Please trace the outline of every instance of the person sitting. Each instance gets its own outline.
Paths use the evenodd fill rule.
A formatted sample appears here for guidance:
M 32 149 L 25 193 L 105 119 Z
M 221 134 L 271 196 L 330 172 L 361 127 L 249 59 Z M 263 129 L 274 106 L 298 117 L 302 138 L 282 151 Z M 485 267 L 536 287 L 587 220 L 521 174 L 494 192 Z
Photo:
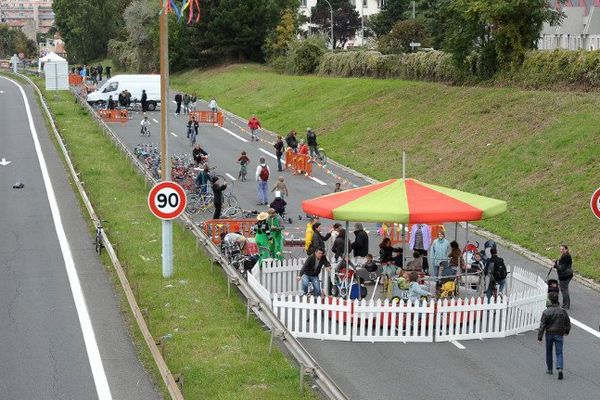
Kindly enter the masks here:
M 285 214 L 285 208 L 287 204 L 287 203 L 282 197 L 280 192 L 276 190 L 275 195 L 275 199 L 269 204 L 270 208 L 274 209 L 277 214 L 283 218 Z
M 198 174 L 195 181 L 197 190 L 198 189 L 200 189 L 200 193 L 205 195 L 208 191 L 208 185 L 211 180 L 210 172 L 207 166 Z
M 380 263 L 394 263 L 398 266 L 402 266 L 402 249 L 395 248 L 392 246 L 390 238 L 384 238 L 379 246 L 380 252 Z M 396 253 L 396 256 L 393 254 Z
M 192 156 L 197 164 L 199 165 L 204 164 L 208 156 L 208 153 L 202 148 L 201 144 L 197 144 L 194 148 L 192 152 Z
M 418 251 L 414 251 L 413 254 L 413 260 L 409 261 L 404 269 L 407 271 L 413 271 L 422 272 L 423 270 L 423 257 L 422 257 L 420 252 Z
M 431 293 L 423 288 L 418 284 L 418 274 L 416 271 L 407 272 L 409 282 L 408 297 L 413 303 L 418 303 L 422 296 L 427 296 L 427 297 L 431 296 Z
M 366 257 L 365 262 L 363 266 L 369 273 L 378 271 L 378 266 L 375 262 L 373 258 L 373 255 L 369 253 Z
M 464 261 L 463 259 L 461 250 L 460 250 L 458 242 L 454 241 L 453 240 L 450 244 L 450 246 L 451 250 L 449 256 L 449 265 L 455 269 L 459 267 L 464 270 Z
M 319 276 L 322 268 L 324 267 L 329 271 L 331 270 L 331 266 L 329 262 L 325 257 L 323 248 L 317 248 L 306 260 L 301 269 L 297 278 L 298 281 L 302 280 L 302 288 L 304 295 L 308 294 L 309 283 L 311 283 L 313 288 L 313 295 L 317 297 L 321 297 L 321 286 Z M 317 236 L 319 233 L 315 231 Z
M 482 272 L 484 270 L 485 266 L 482 259 L 482 255 L 478 252 L 474 254 L 474 260 L 466 271 L 468 273 L 473 273 L 473 274 Z
M 447 261 L 442 261 L 440 264 L 440 271 L 441 283 L 444 283 L 450 281 L 454 281 L 457 275 L 457 273 L 455 269 L 450 265 L 449 265 Z

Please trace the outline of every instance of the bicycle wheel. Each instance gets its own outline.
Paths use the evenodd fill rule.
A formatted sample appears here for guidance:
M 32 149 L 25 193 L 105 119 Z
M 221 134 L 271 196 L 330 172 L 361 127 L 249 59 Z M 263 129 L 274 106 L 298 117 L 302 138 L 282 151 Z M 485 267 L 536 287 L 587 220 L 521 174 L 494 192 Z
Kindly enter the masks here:
M 186 210 L 187 213 L 193 215 L 197 213 L 200 209 L 201 199 L 199 195 L 195 193 L 192 193 L 187 195 L 187 199 Z
M 203 212 L 205 212 L 212 208 L 211 207 L 215 206 L 213 204 L 214 195 L 209 193 L 202 195 L 200 201 L 199 200 L 200 208 Z
M 238 205 L 238 201 L 236 197 L 233 194 L 229 193 L 231 194 L 225 195 L 225 196 L 227 200 L 227 203 L 229 207 L 237 207 Z
M 324 150 L 320 149 L 317 154 L 319 159 L 322 164 L 327 164 L 327 156 Z

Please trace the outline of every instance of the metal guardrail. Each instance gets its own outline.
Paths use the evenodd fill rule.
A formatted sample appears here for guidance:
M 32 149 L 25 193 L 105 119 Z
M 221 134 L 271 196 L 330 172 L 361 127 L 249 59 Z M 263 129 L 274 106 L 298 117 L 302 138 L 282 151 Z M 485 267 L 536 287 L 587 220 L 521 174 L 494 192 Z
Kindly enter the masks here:
M 196 236 L 197 246 L 201 244 L 212 258 L 213 262 L 219 263 L 228 277 L 228 285 L 234 284 L 247 300 L 248 310 L 252 310 L 257 317 L 261 319 L 271 331 L 272 337 L 279 337 L 282 344 L 288 352 L 299 364 L 302 384 L 304 375 L 309 374 L 323 394 L 328 398 L 336 400 L 345 400 L 349 399 L 297 339 L 295 339 L 268 306 L 262 303 L 260 295 L 242 278 L 237 270 L 227 262 L 220 251 L 197 225 L 192 220 L 189 216 L 184 214 L 179 218 L 184 224 L 184 228 L 188 228 Z M 129 284 L 125 273 L 104 230 L 102 230 L 103 239 L 109 254 L 112 260 L 137 322 L 144 335 L 145 340 L 151 351 L 167 387 L 173 399 L 184 399 L 157 346 L 149 331 Z M 154 185 L 157 181 L 127 146 L 108 126 L 76 91 L 71 89 L 78 103 L 83 106 L 98 123 L 105 133 L 123 154 L 127 156 L 149 185 Z M 36 90 L 49 117 L 54 133 L 67 161 L 69 168 L 88 211 L 97 227 L 100 222 L 91 205 L 69 158 L 64 142 L 56 129 L 53 118 L 37 86 L 25 75 L 18 75 L 27 80 Z

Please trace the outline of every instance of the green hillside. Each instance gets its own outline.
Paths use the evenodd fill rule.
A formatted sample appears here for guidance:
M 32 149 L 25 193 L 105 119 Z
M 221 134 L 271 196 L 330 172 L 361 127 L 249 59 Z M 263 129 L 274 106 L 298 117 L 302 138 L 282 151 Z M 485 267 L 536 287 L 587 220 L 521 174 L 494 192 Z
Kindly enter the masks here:
M 266 128 L 282 133 L 295 129 L 301 134 L 310 126 L 319 134 L 320 142 L 330 156 L 347 165 L 380 180 L 401 175 L 402 149 L 408 152 L 408 175 L 424 181 L 460 189 L 509 201 L 509 211 L 502 216 L 480 224 L 487 229 L 548 257 L 558 258 L 558 244 L 565 243 L 571 246 L 576 272 L 600 280 L 600 222 L 592 214 L 589 207 L 592 191 L 600 186 L 600 96 L 591 93 L 530 91 L 474 87 L 453 87 L 430 83 L 387 80 L 284 76 L 257 65 L 236 65 L 207 71 L 191 71 L 172 77 L 172 84 L 179 89 L 197 93 L 202 99 L 215 95 L 220 106 L 244 117 L 256 112 Z

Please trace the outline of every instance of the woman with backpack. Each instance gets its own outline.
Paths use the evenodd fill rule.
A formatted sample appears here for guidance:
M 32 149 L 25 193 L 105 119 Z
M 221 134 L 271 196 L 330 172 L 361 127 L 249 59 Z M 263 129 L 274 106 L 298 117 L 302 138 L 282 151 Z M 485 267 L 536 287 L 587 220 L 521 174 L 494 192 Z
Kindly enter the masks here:
M 552 268 L 556 268 L 558 275 L 560 291 L 562 295 L 562 309 L 570 309 L 569 283 L 573 277 L 572 260 L 569 250 L 567 245 L 563 244 L 560 248 L 561 257 L 557 260 L 555 260 L 554 267 Z

